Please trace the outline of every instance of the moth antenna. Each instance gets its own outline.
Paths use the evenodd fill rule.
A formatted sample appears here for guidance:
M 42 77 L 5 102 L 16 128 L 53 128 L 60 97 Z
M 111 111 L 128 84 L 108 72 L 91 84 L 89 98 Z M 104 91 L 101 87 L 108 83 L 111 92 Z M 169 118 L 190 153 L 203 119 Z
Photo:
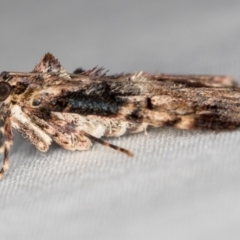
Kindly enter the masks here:
M 85 136 L 94 141 L 101 144 L 101 145 L 112 148 L 113 149 L 126 154 L 130 157 L 134 156 L 133 155 L 133 153 L 128 150 L 117 146 L 109 143 L 109 142 L 104 141 L 101 139 L 95 137 L 83 131 L 82 131 L 84 136 Z

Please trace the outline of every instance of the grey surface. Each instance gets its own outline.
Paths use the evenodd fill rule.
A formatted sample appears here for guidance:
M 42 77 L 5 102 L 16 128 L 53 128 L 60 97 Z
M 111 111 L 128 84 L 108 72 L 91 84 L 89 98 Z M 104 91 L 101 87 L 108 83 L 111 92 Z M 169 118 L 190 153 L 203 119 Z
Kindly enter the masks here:
M 55 145 L 45 154 L 41 153 L 16 133 L 14 145 L 11 152 L 11 167 L 4 179 L 0 184 L 0 225 L 1 239 L 240 239 L 240 131 L 228 132 L 220 132 L 182 131 L 168 128 L 149 130 L 147 136 L 140 134 L 110 140 L 112 143 L 126 147 L 135 153 L 135 157 L 131 159 L 96 144 L 89 152 L 69 152 Z M 151 72 L 178 73 L 227 74 L 234 75 L 240 82 L 240 1 L 193 1 L 187 0 L 175 1 L 34 1 L 0 1 L 0 26 L 1 30 L 0 45 L 0 65 L 2 70 L 30 71 L 45 53 L 49 51 L 56 55 L 68 71 L 72 71 L 79 66 L 90 68 L 96 65 L 104 66 L 112 72 L 133 71 L 143 70 Z

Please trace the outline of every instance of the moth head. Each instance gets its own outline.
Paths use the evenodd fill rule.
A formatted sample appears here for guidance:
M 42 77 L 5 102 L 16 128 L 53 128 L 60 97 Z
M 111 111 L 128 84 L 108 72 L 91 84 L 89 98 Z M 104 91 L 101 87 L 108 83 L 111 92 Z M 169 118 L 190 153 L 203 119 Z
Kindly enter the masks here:
M 0 102 L 2 102 L 6 100 L 9 96 L 11 94 L 12 88 L 10 84 L 6 82 L 2 81 L 0 81 Z

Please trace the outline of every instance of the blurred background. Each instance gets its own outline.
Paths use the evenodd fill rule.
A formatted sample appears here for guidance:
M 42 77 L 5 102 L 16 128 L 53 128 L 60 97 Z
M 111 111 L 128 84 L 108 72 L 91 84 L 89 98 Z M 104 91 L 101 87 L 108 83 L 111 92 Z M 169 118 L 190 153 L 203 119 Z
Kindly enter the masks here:
M 113 139 L 108 139 L 111 143 L 126 147 L 135 153 L 135 158 L 129 159 L 116 152 L 95 144 L 90 152 L 69 152 L 54 144 L 47 153 L 42 154 L 15 132 L 15 139 L 11 154 L 11 164 L 10 169 L 0 185 L 0 229 L 2 239 L 96 239 L 240 239 L 240 203 L 240 131 L 220 132 L 184 131 L 167 128 L 149 130 L 147 136 L 140 134 Z M 31 71 L 47 51 L 55 55 L 70 73 L 78 67 L 91 68 L 97 65 L 105 67 L 111 73 L 145 71 L 154 73 L 195 74 L 223 74 L 235 76 L 240 83 L 240 1 L 207 0 L 197 1 L 186 0 L 178 1 L 171 0 L 153 1 L 132 0 L 112 1 L 108 0 L 94 1 L 44 1 L 0 1 L 0 69 L 8 71 Z

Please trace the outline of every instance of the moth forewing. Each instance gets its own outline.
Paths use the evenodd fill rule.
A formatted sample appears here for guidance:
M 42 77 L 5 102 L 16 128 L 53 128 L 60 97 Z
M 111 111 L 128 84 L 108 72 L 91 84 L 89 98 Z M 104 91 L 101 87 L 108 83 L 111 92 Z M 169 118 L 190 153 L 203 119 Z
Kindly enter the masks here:
M 18 130 L 21 134 L 41 151 L 47 151 L 52 141 L 56 142 L 65 149 L 72 150 L 88 150 L 92 145 L 91 141 L 97 142 L 103 145 L 132 156 L 130 151 L 103 141 L 100 137 L 118 137 L 127 133 L 146 132 L 148 126 L 158 127 L 166 125 L 186 129 L 198 128 L 203 129 L 232 129 L 240 126 L 240 90 L 236 86 L 234 79 L 228 76 L 150 74 L 143 72 L 129 74 L 107 75 L 103 68 L 96 67 L 89 70 L 78 69 L 72 74 L 67 73 L 56 58 L 48 52 L 31 72 L 2 72 L 0 80 L 0 148 L 4 153 L 3 167 L 0 171 L 1 178 L 8 166 L 9 152 L 12 141 L 12 127 Z

